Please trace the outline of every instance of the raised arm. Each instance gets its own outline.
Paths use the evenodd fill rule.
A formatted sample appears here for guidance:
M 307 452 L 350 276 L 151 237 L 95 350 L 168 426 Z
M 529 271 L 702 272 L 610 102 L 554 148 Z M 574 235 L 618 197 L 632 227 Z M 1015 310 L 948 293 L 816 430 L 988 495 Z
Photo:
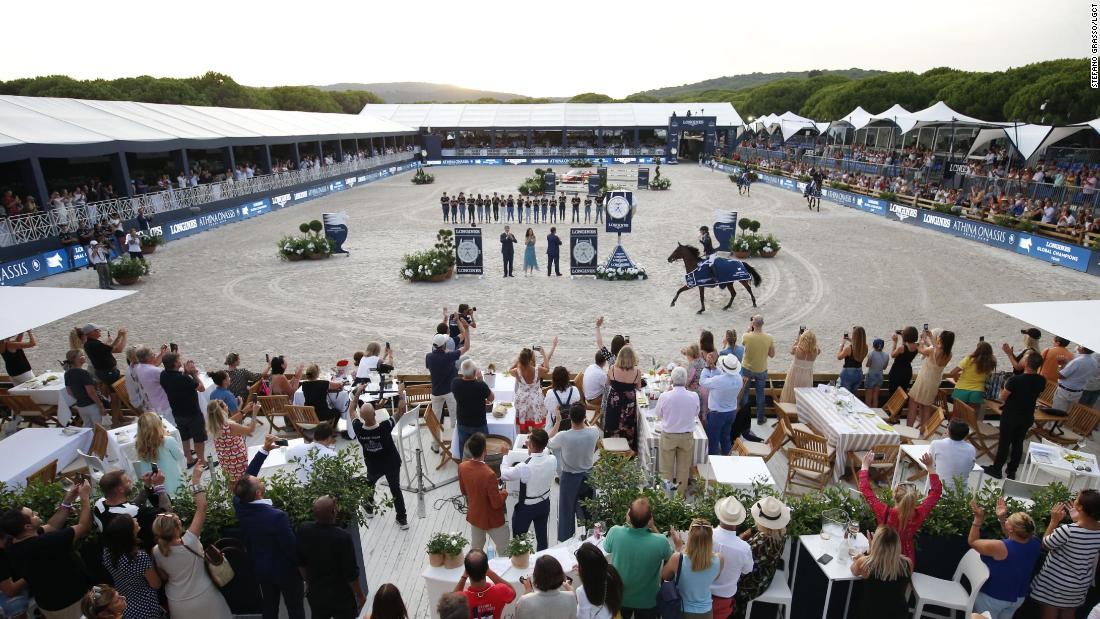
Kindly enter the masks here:
M 92 513 L 91 486 L 89 481 L 84 481 L 80 486 L 78 493 L 81 501 L 79 520 L 77 524 L 73 526 L 74 536 L 74 540 L 80 539 L 89 533 L 92 527 Z
M 858 475 L 859 479 L 859 488 L 861 493 L 872 510 L 875 513 L 876 519 L 879 523 L 885 523 L 888 508 L 875 494 L 870 483 L 869 470 L 873 457 L 873 452 L 869 451 L 863 458 L 862 465 Z
M 604 316 L 599 316 L 596 321 L 595 330 L 595 342 L 598 351 L 604 348 L 604 344 L 602 336 L 601 329 L 604 320 Z
M 80 489 L 80 485 L 74 485 L 66 494 L 62 500 L 57 511 L 49 518 L 44 527 L 47 531 L 54 531 L 63 529 L 70 513 L 73 511 L 72 504 Z
M 469 328 L 464 319 L 459 318 L 456 321 L 462 337 L 463 345 L 460 350 L 460 354 L 465 354 L 470 350 L 471 342 L 470 343 L 471 336 Z
M 195 512 L 187 530 L 196 537 L 201 537 L 202 530 L 205 522 L 207 507 L 207 498 L 205 488 L 200 488 L 194 491 L 195 508 Z M 191 480 L 192 486 L 199 486 L 204 464 L 200 459 L 195 465 Z
M 552 343 L 551 348 L 549 353 L 544 354 L 541 366 L 543 369 L 550 370 L 550 362 L 555 352 L 558 345 L 559 340 L 558 336 L 554 336 Z

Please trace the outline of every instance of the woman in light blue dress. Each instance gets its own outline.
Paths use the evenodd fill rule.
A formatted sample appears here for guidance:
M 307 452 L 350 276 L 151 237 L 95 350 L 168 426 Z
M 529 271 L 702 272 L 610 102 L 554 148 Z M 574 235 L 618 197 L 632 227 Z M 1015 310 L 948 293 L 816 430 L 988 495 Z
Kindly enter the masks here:
M 536 238 L 532 228 L 528 228 L 525 235 L 524 271 L 525 276 L 529 276 L 539 269 L 536 257 L 535 248 Z

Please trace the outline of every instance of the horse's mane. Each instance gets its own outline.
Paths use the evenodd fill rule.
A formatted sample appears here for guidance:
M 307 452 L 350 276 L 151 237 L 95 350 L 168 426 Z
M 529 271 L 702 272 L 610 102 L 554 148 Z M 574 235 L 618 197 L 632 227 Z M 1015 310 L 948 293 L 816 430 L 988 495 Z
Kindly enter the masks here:
M 699 248 L 691 245 L 684 245 L 683 248 L 690 253 L 697 259 L 701 256 Z

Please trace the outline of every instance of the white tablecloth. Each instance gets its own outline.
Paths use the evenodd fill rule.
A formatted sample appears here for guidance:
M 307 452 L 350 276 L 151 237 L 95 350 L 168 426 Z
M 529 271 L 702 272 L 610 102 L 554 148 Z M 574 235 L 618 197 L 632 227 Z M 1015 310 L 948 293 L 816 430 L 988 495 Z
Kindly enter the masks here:
M 1077 479 L 1081 477 L 1085 482 L 1083 488 L 1094 488 L 1100 481 L 1100 468 L 1095 454 L 1067 449 L 1056 445 L 1045 444 L 1033 441 L 1029 444 L 1028 453 L 1028 467 L 1026 479 L 1031 482 L 1034 478 L 1034 468 L 1040 468 L 1055 472 L 1060 476 L 1068 476 L 1070 480 L 1069 487 L 1073 491 Z M 1068 461 L 1065 456 L 1071 456 L 1073 462 Z M 1077 466 L 1083 467 L 1078 471 Z
M 31 380 L 10 389 L 9 394 L 28 396 L 36 403 L 48 406 L 57 406 L 57 415 L 59 422 L 63 425 L 67 425 L 71 422 L 72 414 L 70 408 L 75 402 L 69 395 L 64 384 L 64 376 L 62 372 L 50 371 L 40 374 Z M 57 377 L 48 383 L 41 382 L 49 377 Z
M 77 450 L 88 451 L 91 445 L 92 430 L 84 428 L 28 428 L 19 431 L 0 442 L 0 483 L 15 487 L 25 487 L 27 477 L 56 459 L 58 473 L 78 457 Z
M 107 465 L 109 469 L 120 469 L 128 471 L 132 476 L 137 477 L 137 472 L 133 465 L 140 460 L 136 448 L 137 422 L 108 430 Z M 174 437 L 179 445 L 183 444 L 178 430 L 168 419 L 162 419 L 166 434 Z
M 514 402 L 515 387 L 516 381 L 514 377 L 501 374 L 485 377 L 486 382 L 493 391 L 495 398 L 495 402 Z
M 516 417 L 515 407 L 508 407 L 507 411 L 503 417 L 498 418 L 490 413 L 486 413 L 486 423 L 488 430 L 488 434 L 502 436 L 506 437 L 515 444 L 517 434 Z M 457 460 L 461 460 L 461 445 L 457 445 L 457 425 L 452 432 L 452 455 Z
M 763 458 L 759 457 L 721 456 L 712 455 L 708 458 L 717 483 L 731 486 L 736 489 L 751 490 L 753 486 L 754 481 L 762 479 L 765 484 L 773 488 L 777 488 L 775 481 Z
M 543 555 L 549 555 L 555 557 L 567 574 L 573 578 L 575 588 L 581 584 L 578 574 L 573 569 L 577 563 L 574 553 L 581 544 L 580 540 L 572 539 L 532 554 L 527 568 L 521 569 L 513 567 L 510 559 L 505 557 L 497 557 L 490 560 L 490 568 L 515 589 L 518 597 L 523 595 L 524 589 L 518 580 L 522 576 L 531 577 L 536 560 Z M 428 605 L 431 610 L 431 617 L 438 617 L 436 610 L 439 599 L 446 593 L 453 591 L 464 571 L 462 566 L 451 569 L 443 567 L 433 567 L 427 564 L 422 574 L 428 593 Z M 427 563 L 426 555 L 421 554 L 422 560 Z M 503 616 L 510 616 L 507 608 Z
M 305 443 L 303 438 L 297 438 L 295 439 L 288 439 L 288 447 L 277 447 L 269 453 L 262 466 L 260 472 L 261 476 L 268 474 L 288 464 L 286 456 L 286 452 L 289 447 Z M 255 454 L 262 448 L 262 445 L 254 445 L 248 448 L 248 458 L 250 463 Z
M 659 471 L 659 460 L 660 456 L 659 443 L 660 438 L 659 423 L 655 416 L 655 402 L 651 402 L 652 407 L 638 406 L 638 433 L 639 457 L 643 465 L 655 473 Z M 705 429 L 700 421 L 696 418 L 693 434 L 692 465 L 694 466 L 707 461 L 708 451 L 708 440 Z
M 834 471 L 834 477 L 838 482 L 844 472 L 848 452 L 867 450 L 876 445 L 898 444 L 902 441 L 899 435 L 860 401 L 842 388 L 837 389 L 837 399 L 819 388 L 796 388 L 796 406 L 799 420 L 810 425 L 825 436 L 836 449 Z M 839 409 L 834 402 L 845 396 L 849 399 L 851 414 Z

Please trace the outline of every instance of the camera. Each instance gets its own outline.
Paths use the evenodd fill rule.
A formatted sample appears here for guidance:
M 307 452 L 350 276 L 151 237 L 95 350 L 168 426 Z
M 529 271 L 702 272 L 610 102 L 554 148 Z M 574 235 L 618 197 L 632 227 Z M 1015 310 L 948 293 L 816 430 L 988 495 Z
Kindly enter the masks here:
M 151 463 L 151 468 L 154 475 L 159 473 L 159 468 L 158 464 L 154 462 L 155 463 Z
M 277 439 L 274 443 L 278 446 L 287 447 L 289 443 L 287 439 Z
M 178 346 L 174 343 L 170 343 L 169 346 L 170 351 L 174 353 L 178 353 Z
M 980 336 L 979 338 L 979 342 L 983 342 L 985 341 L 985 337 L 984 336 Z
M 901 336 L 903 332 L 899 329 L 900 330 L 895 330 L 894 334 Z
M 803 324 L 799 328 L 799 335 L 801 335 L 805 332 L 806 328 Z
M 630 343 L 630 336 L 628 335 L 623 337 L 625 338 L 624 339 L 625 343 Z
M 845 332 L 843 335 L 843 339 L 847 340 L 850 339 L 850 336 L 848 332 Z
M 923 323 L 923 331 L 928 331 L 929 325 L 928 323 Z

